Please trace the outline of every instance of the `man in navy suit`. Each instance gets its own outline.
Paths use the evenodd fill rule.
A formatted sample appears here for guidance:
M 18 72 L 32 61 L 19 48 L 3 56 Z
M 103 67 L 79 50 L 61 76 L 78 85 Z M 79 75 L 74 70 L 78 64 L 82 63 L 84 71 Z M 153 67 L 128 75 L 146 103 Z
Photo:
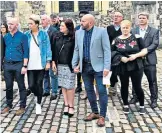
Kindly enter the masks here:
M 145 57 L 144 62 L 144 72 L 146 76 L 149 83 L 149 87 L 151 95 L 151 107 L 156 109 L 157 105 L 158 91 L 156 71 L 157 58 L 156 54 L 156 50 L 159 45 L 159 30 L 155 29 L 156 28 L 151 27 L 148 25 L 149 15 L 148 13 L 143 12 L 138 15 L 139 25 L 139 26 L 133 29 L 132 32 L 134 34 L 138 34 L 143 38 L 145 46 L 145 48 L 147 48 L 148 53 Z M 130 102 L 130 104 L 136 103 L 138 100 L 134 91 L 133 92 L 133 97 Z

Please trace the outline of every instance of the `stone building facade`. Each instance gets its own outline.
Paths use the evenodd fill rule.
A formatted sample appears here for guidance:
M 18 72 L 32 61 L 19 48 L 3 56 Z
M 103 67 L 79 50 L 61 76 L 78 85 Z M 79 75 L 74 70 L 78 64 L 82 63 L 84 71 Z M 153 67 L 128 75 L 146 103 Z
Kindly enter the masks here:
M 105 27 L 110 24 L 111 24 L 112 20 L 112 15 L 115 10 L 117 10 L 123 13 L 124 14 L 124 18 L 127 19 L 132 20 L 133 24 L 136 24 L 137 20 L 136 22 L 137 14 L 141 11 L 148 11 L 150 15 L 150 24 L 155 27 L 159 29 L 162 33 L 162 1 L 133 1 L 134 2 L 128 1 L 79 1 L 81 2 L 75 1 L 71 1 L 71 4 L 67 1 L 60 2 L 58 1 L 20 1 L 14 2 L 6 1 L 2 1 L 0 2 L 1 8 L 1 20 L 5 20 L 6 17 L 15 16 L 19 16 L 22 29 L 26 29 L 28 27 L 27 24 L 28 19 L 29 15 L 33 13 L 37 14 L 41 14 L 40 15 L 45 13 L 49 15 L 52 13 L 55 13 L 62 17 L 71 17 L 76 23 L 77 24 L 79 23 L 79 19 L 78 16 L 79 10 L 83 9 L 90 10 L 92 14 L 94 14 L 96 18 L 96 22 L 98 26 L 102 26 Z

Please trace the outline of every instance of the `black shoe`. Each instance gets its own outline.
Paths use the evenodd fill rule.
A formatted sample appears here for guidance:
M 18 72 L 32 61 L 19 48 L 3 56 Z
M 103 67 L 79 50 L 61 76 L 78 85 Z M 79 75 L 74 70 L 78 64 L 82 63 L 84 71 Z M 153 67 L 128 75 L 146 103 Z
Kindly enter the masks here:
M 136 98 L 132 98 L 129 102 L 129 104 L 134 104 L 138 102 L 138 99 Z
M 68 111 L 68 115 L 70 119 L 74 114 L 75 113 L 69 113 Z M 69 108 L 73 108 L 74 110 L 74 107 L 70 107 L 69 105 Z
M 77 87 L 75 91 L 75 93 L 79 93 L 83 90 L 82 89 L 81 87 Z
M 49 94 L 51 93 L 46 93 L 46 91 L 43 95 L 43 97 L 51 95 Z
M 157 106 L 157 102 L 156 101 L 151 103 L 151 108 L 156 108 Z
M 139 115 L 144 115 L 145 113 L 145 108 L 140 108 L 139 113 L 141 114 Z
M 52 94 L 50 98 L 50 101 L 55 100 L 57 98 L 57 94 Z
M 125 107 L 123 108 L 124 114 L 128 114 L 129 112 L 129 107 Z
M 32 93 L 30 89 L 27 89 L 27 97 L 31 95 L 31 93 Z

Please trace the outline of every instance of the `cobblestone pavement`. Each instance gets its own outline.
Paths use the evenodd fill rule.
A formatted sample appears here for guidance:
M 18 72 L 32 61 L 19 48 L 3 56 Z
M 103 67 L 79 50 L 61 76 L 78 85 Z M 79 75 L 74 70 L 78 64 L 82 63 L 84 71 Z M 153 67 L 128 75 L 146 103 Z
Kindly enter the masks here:
M 143 86 L 145 94 L 145 101 L 146 115 L 139 115 L 138 110 L 139 104 L 134 105 L 130 105 L 130 110 L 131 110 L 130 114 L 126 115 L 123 113 L 122 108 L 123 106 L 120 94 L 119 85 L 118 88 L 118 92 L 117 96 L 113 96 L 109 97 L 108 111 L 107 116 L 106 122 L 106 126 L 102 128 L 97 128 L 95 120 L 91 122 L 84 122 L 83 120 L 84 116 L 88 114 L 91 110 L 88 101 L 80 100 L 80 95 L 83 95 L 83 91 L 81 94 L 75 94 L 75 115 L 71 118 L 67 118 L 69 117 L 63 115 L 64 104 L 62 95 L 57 98 L 57 100 L 50 102 L 50 97 L 43 98 L 42 103 L 42 115 L 35 115 L 35 104 L 33 94 L 27 99 L 27 103 L 26 112 L 21 116 L 15 116 L 15 112 L 19 107 L 19 94 L 15 91 L 14 95 L 14 99 L 13 103 L 14 107 L 12 112 L 8 114 L 1 115 L 1 126 L 0 130 L 4 133 L 112 133 L 116 132 L 129 133 L 162 133 L 162 50 L 157 50 L 158 56 L 158 84 L 159 90 L 158 107 L 154 109 L 150 109 L 150 99 L 149 95 L 150 95 L 148 87 L 148 83 L 145 76 L 143 78 Z M 4 92 L 1 98 L 1 108 L 5 107 L 5 95 Z M 1 84 L 1 89 L 5 88 L 3 81 Z M 15 84 L 14 88 L 17 89 L 17 87 Z M 130 93 L 131 95 L 131 88 Z

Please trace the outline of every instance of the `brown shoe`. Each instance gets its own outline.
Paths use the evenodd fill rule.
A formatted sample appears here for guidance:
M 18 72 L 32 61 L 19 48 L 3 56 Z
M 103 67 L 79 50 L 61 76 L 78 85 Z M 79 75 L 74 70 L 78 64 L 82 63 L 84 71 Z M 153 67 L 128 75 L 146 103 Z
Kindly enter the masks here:
M 101 116 L 100 116 L 97 122 L 97 125 L 100 127 L 104 127 L 105 125 L 105 118 Z
M 99 114 L 91 113 L 85 118 L 84 117 L 84 121 L 91 121 L 95 119 L 98 119 L 99 118 Z
M 9 113 L 11 110 L 11 108 L 9 107 L 5 107 L 1 112 L 1 114 Z
M 25 108 L 21 108 L 23 107 L 19 108 L 16 112 L 16 115 L 21 115 L 25 112 Z

